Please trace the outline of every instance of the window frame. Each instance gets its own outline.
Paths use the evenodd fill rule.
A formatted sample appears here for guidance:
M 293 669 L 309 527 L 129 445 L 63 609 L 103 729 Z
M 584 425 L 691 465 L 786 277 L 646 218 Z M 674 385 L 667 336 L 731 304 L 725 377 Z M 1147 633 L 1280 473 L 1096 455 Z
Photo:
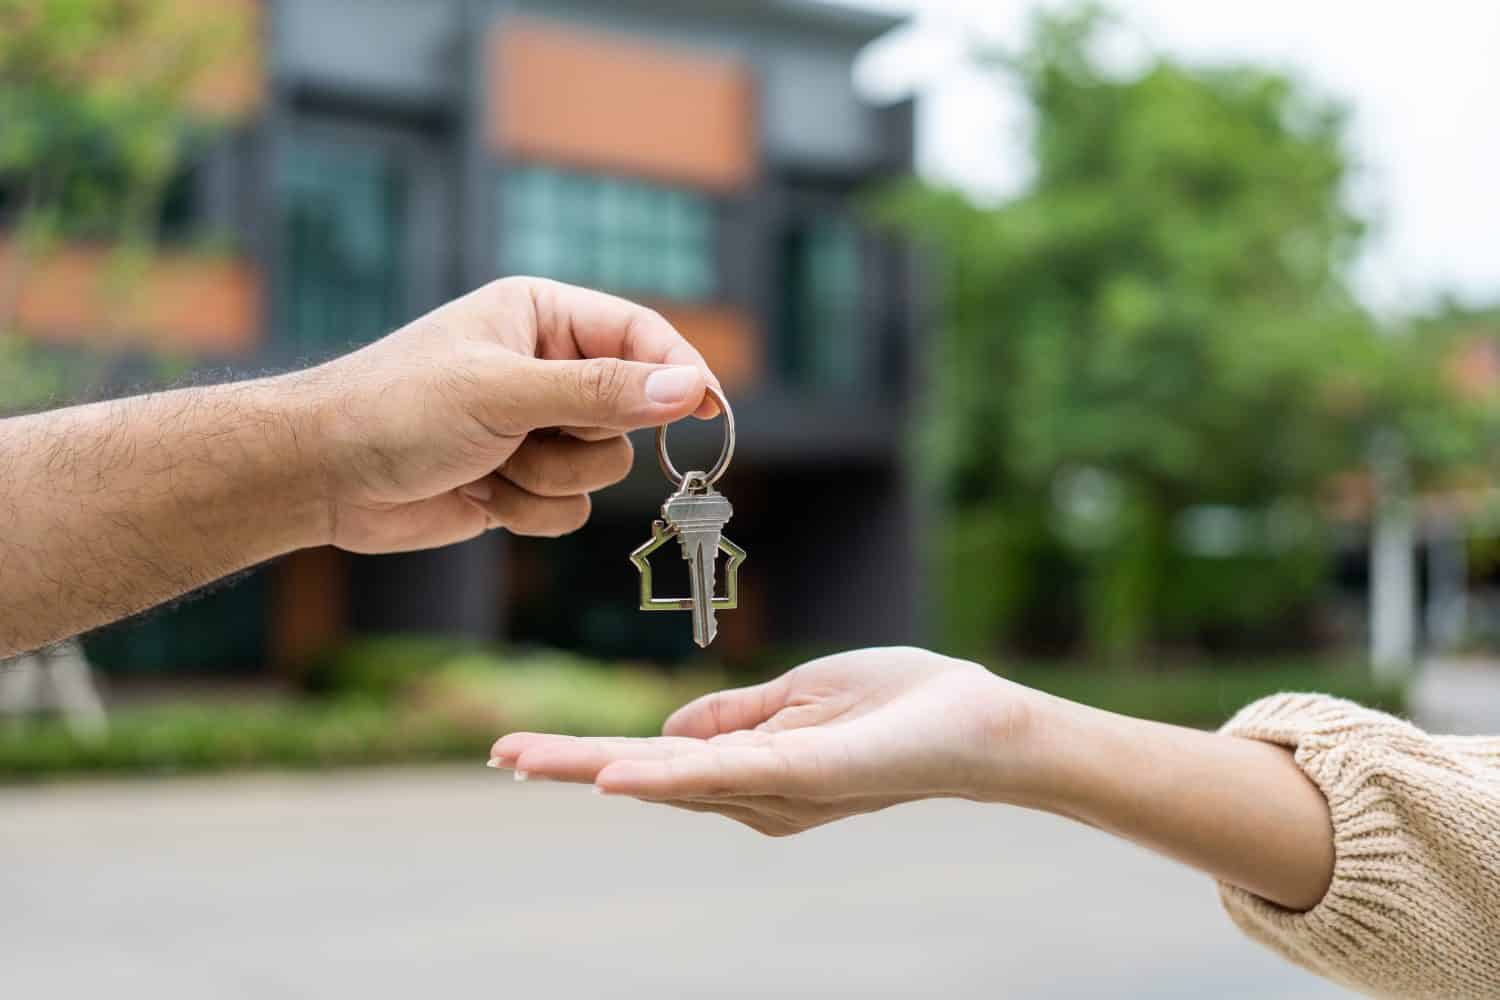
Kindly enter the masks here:
M 779 189 L 772 234 L 774 309 L 773 363 L 777 378 L 790 388 L 853 395 L 878 388 L 881 347 L 878 323 L 872 310 L 873 282 L 872 234 L 853 210 L 854 187 L 784 178 Z M 797 264 L 789 256 L 793 235 L 800 232 L 803 238 L 803 262 L 807 261 L 806 239 L 820 227 L 846 230 L 852 262 L 852 285 L 844 290 L 842 308 L 846 315 L 843 343 L 858 344 L 859 352 L 843 378 L 830 378 L 831 365 L 821 355 L 832 348 L 815 344 L 808 339 L 807 325 L 796 313 L 805 306 L 793 296 L 805 297 L 806 276 L 792 273 Z
M 685 303 L 717 302 L 725 295 L 719 243 L 725 216 L 722 199 L 700 189 L 621 174 L 582 170 L 547 162 L 515 161 L 504 164 L 495 174 L 497 264 L 501 273 L 532 274 L 637 297 Z
M 395 233 L 393 274 L 398 286 L 390 326 L 372 336 L 382 335 L 452 298 L 458 288 L 460 250 L 451 229 L 457 194 L 452 183 L 452 154 L 446 138 L 405 123 L 374 117 L 359 120 L 341 113 L 299 108 L 271 143 L 269 198 L 274 211 L 265 252 L 266 273 L 270 275 L 270 356 L 303 360 L 369 340 L 369 336 L 350 336 L 340 343 L 312 343 L 295 341 L 281 319 L 287 309 L 285 225 L 286 192 L 283 186 L 283 158 L 295 145 L 308 144 L 369 151 L 387 161 L 404 189 Z

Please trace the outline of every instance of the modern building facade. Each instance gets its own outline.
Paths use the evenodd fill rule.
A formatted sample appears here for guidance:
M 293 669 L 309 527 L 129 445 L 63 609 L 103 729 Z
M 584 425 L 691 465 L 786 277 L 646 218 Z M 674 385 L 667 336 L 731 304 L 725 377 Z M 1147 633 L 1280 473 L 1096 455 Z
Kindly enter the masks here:
M 700 348 L 723 380 L 738 413 L 739 453 L 722 487 L 736 507 L 728 533 L 747 549 L 740 611 L 723 614 L 717 651 L 733 656 L 776 645 L 906 641 L 915 631 L 915 506 L 904 463 L 917 299 L 910 255 L 865 223 L 861 195 L 912 168 L 912 105 L 872 107 L 856 97 L 850 71 L 858 51 L 897 23 L 889 18 L 813 2 L 730 0 L 265 0 L 253 4 L 262 46 L 226 92 L 242 107 L 239 126 L 204 150 L 184 182 L 192 229 L 231 234 L 229 257 L 164 253 L 142 293 L 140 325 L 214 363 L 245 371 L 291 366 L 346 351 L 497 275 L 533 273 L 616 292 L 657 307 Z M 299 553 L 173 612 L 115 629 L 95 644 L 100 661 L 200 668 L 296 663 L 350 633 L 431 631 L 542 642 L 615 655 L 675 657 L 692 651 L 687 616 L 639 614 L 628 552 L 645 537 L 667 489 L 643 436 L 631 479 L 597 497 L 591 526 L 568 540 L 537 542 L 495 535 L 443 551 L 372 559 L 329 550 Z M 85 335 L 89 320 L 58 300 L 56 267 L 88 268 L 90 251 L 74 250 L 30 283 L 28 328 L 54 340 Z M 712 459 L 719 426 L 674 427 L 674 455 Z M 663 586 L 672 587 L 681 568 L 666 564 Z

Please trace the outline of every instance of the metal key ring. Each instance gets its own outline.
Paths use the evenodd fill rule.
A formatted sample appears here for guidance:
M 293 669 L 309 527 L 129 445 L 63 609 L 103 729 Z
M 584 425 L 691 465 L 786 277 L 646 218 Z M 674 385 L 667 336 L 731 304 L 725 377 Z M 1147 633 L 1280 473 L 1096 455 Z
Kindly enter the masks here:
M 706 485 L 711 486 L 719 480 L 727 469 L 735 451 L 736 433 L 733 412 L 722 391 L 710 384 L 706 390 L 719 407 L 724 420 L 725 434 L 723 446 L 716 462 L 704 478 Z M 656 441 L 656 450 L 659 463 L 664 474 L 675 488 L 682 488 L 684 477 L 673 464 L 668 454 L 666 444 L 667 425 L 662 425 L 657 428 Z

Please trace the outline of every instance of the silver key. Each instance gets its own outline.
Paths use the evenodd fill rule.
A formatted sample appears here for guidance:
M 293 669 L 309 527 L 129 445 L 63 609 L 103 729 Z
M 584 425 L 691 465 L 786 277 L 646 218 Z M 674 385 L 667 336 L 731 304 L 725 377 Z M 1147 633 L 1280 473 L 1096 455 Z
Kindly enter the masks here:
M 714 604 L 716 562 L 724 526 L 732 516 L 732 506 L 726 498 L 708 485 L 702 472 L 690 472 L 684 478 L 682 487 L 668 498 L 662 508 L 663 517 L 675 532 L 681 545 L 683 557 L 689 564 L 691 599 L 695 642 L 704 649 L 713 641 L 717 631 Z
M 656 453 L 666 478 L 677 488 L 661 507 L 663 519 L 653 521 L 651 537 L 631 552 L 628 558 L 639 574 L 639 606 L 642 611 L 689 611 L 693 613 L 695 642 L 704 649 L 714 640 L 717 631 L 715 611 L 738 608 L 738 569 L 746 558 L 746 552 L 721 533 L 732 514 L 732 506 L 712 487 L 726 471 L 735 449 L 735 429 L 733 413 L 722 392 L 711 384 L 707 390 L 717 404 L 725 422 L 725 441 L 718 459 L 710 471 L 680 474 L 667 453 L 665 424 L 656 430 Z M 692 593 L 687 597 L 657 597 L 654 590 L 650 556 L 676 537 L 689 567 Z M 721 550 L 727 557 L 724 567 L 725 596 L 715 596 L 717 555 Z

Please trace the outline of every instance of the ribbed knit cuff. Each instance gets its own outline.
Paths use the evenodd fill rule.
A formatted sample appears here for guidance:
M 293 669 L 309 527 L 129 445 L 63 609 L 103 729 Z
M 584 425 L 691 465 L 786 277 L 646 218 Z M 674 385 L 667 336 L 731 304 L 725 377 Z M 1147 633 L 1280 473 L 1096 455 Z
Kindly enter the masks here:
M 1399 811 L 1382 779 L 1384 753 L 1370 752 L 1374 745 L 1390 750 L 1415 749 L 1428 738 L 1408 723 L 1340 699 L 1313 694 L 1282 694 L 1263 699 L 1244 708 L 1220 730 L 1226 734 L 1269 742 L 1292 749 L 1298 765 L 1325 795 L 1331 813 L 1336 864 L 1325 898 L 1305 913 L 1288 910 L 1239 888 L 1220 884 L 1221 897 L 1234 922 L 1247 934 L 1318 973 L 1367 990 L 1371 981 L 1344 972 L 1380 964 L 1378 952 L 1394 937 L 1403 937 L 1397 925 L 1418 901 L 1409 884 L 1421 869 L 1412 863 L 1412 844 L 1400 820 Z

